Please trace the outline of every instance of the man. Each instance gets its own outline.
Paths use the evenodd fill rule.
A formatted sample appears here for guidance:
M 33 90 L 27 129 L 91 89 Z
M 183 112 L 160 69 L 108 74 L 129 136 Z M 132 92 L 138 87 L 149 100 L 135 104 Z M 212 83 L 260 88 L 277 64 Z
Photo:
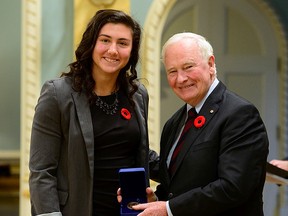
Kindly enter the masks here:
M 282 160 L 278 159 L 274 159 L 270 161 L 271 164 L 275 166 L 285 170 L 288 171 L 288 158 L 286 158 Z
M 144 210 L 139 216 L 153 215 L 194 216 L 208 216 L 212 215 L 223 216 L 258 216 L 263 215 L 263 208 L 262 193 L 265 180 L 265 170 L 268 152 L 268 139 L 265 127 L 257 109 L 249 102 L 226 89 L 225 85 L 217 79 L 215 60 L 212 47 L 202 36 L 191 33 L 179 33 L 170 38 L 163 47 L 162 56 L 167 74 L 168 83 L 177 96 L 187 103 L 175 113 L 166 123 L 162 132 L 160 147 L 160 167 L 159 172 L 160 182 L 155 193 L 160 201 L 137 205 L 132 208 L 139 210 Z M 184 129 L 186 133 L 184 140 L 180 137 L 188 111 L 191 107 L 195 108 L 197 113 L 189 129 Z M 147 193 L 150 198 L 155 194 L 148 188 Z M 178 155 L 174 156 L 174 151 L 178 151 Z

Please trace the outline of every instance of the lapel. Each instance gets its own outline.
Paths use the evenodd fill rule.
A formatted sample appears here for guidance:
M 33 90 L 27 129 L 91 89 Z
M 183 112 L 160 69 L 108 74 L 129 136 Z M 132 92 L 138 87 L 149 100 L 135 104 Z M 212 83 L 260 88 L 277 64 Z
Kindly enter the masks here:
M 173 118 L 174 119 L 172 123 L 171 124 L 171 130 L 169 130 L 169 133 L 167 137 L 168 138 L 166 142 L 165 146 L 163 149 L 163 158 L 165 158 L 165 164 L 170 151 L 174 143 L 176 138 L 179 133 L 181 128 L 185 122 L 186 104 L 184 106 L 180 108 L 180 109 L 175 115 Z
M 162 134 L 161 141 L 162 144 L 163 141 L 163 144 L 161 147 L 160 157 L 162 158 L 160 161 L 160 167 L 164 167 L 160 171 L 167 182 L 167 184 L 170 184 L 170 175 L 167 168 L 167 164 L 166 162 L 170 151 L 175 141 L 177 134 L 179 134 L 181 127 L 185 122 L 185 118 L 186 108 L 186 104 L 180 108 L 171 118 L 172 123 L 171 121 L 167 126 L 167 130 L 169 131 L 164 133 L 166 134 Z M 168 138 L 167 139 L 167 140 L 164 139 Z
M 145 166 L 145 164 L 143 164 L 143 156 L 145 156 L 147 152 L 146 151 L 146 147 L 148 146 L 143 143 L 148 143 L 147 136 L 146 136 L 148 132 L 146 129 L 147 127 L 145 117 L 148 114 L 145 114 L 145 106 L 144 102 L 143 97 L 139 91 L 138 91 L 134 93 L 133 98 L 133 99 L 135 103 L 134 109 L 137 121 L 138 121 L 139 129 L 140 129 L 140 133 L 141 139 L 140 137 L 141 142 L 139 146 L 138 145 L 138 150 L 136 154 L 136 165 L 139 166 Z M 146 166 L 145 169 L 147 169 Z
M 193 125 L 186 137 L 182 148 L 177 158 L 175 165 L 175 173 L 173 174 L 177 173 L 177 170 L 181 164 L 184 158 L 189 150 L 193 145 L 197 144 L 197 137 L 201 135 L 201 134 L 205 129 L 210 124 L 212 119 L 219 109 L 219 104 L 222 100 L 222 97 L 224 92 L 226 88 L 223 83 L 219 82 L 217 86 L 209 96 L 206 100 L 197 116 L 204 116 L 205 118 L 205 123 L 201 128 L 197 128 Z
M 90 173 L 91 177 L 93 177 L 94 167 L 94 141 L 93 128 L 91 115 L 90 108 L 86 95 L 84 93 L 72 92 L 72 97 L 74 101 L 79 122 L 83 136 L 84 142 L 85 142 L 88 159 L 89 169 L 90 167 Z
M 145 116 L 144 109 L 143 109 L 145 106 L 143 102 L 143 100 L 142 95 L 138 92 L 140 91 L 136 91 L 133 96 L 133 100 L 135 101 L 135 107 L 134 107 L 138 122 L 139 122 L 140 128 L 142 130 L 143 122 L 144 124 L 145 122 L 145 118 L 144 118 Z M 143 131 L 141 131 L 142 134 Z

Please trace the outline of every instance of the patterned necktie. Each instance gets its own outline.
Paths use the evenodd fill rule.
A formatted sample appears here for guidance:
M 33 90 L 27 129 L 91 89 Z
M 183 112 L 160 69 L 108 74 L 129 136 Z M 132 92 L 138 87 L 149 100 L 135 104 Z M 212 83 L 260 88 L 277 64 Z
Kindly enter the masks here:
M 183 145 L 185 138 L 185 137 L 187 134 L 187 133 L 193 124 L 194 121 L 197 115 L 195 108 L 191 108 L 188 112 L 188 117 L 185 124 L 184 128 L 180 136 L 175 149 L 172 155 L 169 167 L 169 172 L 171 177 L 175 170 L 175 168 L 176 160 L 179 153 Z

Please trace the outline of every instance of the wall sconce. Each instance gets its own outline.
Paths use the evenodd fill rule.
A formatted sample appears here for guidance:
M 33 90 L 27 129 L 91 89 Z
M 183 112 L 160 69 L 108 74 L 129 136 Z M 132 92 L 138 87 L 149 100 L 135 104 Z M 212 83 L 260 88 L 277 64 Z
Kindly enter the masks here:
M 106 6 L 106 7 L 111 5 L 116 1 L 114 0 L 90 0 L 91 2 L 97 6 Z

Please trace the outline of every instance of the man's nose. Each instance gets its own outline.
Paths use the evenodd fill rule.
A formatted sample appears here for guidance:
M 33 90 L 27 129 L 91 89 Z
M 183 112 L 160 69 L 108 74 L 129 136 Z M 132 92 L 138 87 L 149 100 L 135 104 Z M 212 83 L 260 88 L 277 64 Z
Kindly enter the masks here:
M 177 74 L 177 81 L 179 82 L 183 82 L 187 80 L 188 78 L 186 72 L 182 70 L 179 70 Z

